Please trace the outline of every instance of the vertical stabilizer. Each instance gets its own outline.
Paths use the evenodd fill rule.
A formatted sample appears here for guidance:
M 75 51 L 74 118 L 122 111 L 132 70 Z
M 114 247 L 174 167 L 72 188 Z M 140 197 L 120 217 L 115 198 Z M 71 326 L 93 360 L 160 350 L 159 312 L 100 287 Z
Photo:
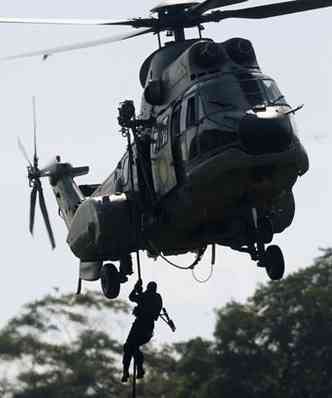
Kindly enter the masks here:
M 59 208 L 59 212 L 66 224 L 67 228 L 70 228 L 71 223 L 74 216 L 79 205 L 83 202 L 84 198 L 83 194 L 74 180 L 74 177 L 84 175 L 90 171 L 88 166 L 75 168 L 68 163 L 57 163 L 54 169 L 50 174 L 50 180 Z

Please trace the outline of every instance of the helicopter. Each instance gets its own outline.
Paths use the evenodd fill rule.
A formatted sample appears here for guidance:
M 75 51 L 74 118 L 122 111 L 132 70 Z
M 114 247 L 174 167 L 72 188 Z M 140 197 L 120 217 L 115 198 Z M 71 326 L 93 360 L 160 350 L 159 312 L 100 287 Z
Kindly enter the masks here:
M 100 279 L 104 295 L 109 298 L 117 298 L 121 286 L 133 272 L 131 254 L 143 250 L 153 257 L 176 255 L 194 251 L 199 259 L 209 245 L 227 246 L 237 251 L 248 253 L 258 266 L 264 268 L 272 281 L 282 279 L 285 269 L 285 263 L 281 248 L 271 244 L 274 234 L 282 233 L 292 223 L 295 212 L 295 203 L 292 189 L 298 178 L 308 172 L 309 162 L 307 154 L 297 135 L 294 115 L 301 107 L 291 107 L 273 79 L 261 71 L 253 46 L 247 39 L 235 38 L 219 43 L 202 37 L 203 24 L 231 18 L 261 19 L 332 6 L 332 0 L 299 0 L 247 8 L 219 11 L 221 7 L 245 2 L 246 0 L 207 0 L 202 2 L 179 0 L 165 0 L 150 11 L 156 16 L 119 21 L 45 20 L 0 17 L 0 23 L 36 23 L 122 25 L 137 28 L 134 32 L 101 40 L 22 54 L 10 58 L 41 55 L 45 58 L 56 53 L 109 43 L 151 33 L 157 35 L 159 47 L 142 64 L 139 76 L 143 91 L 141 107 L 138 116 L 133 102 L 129 99 L 120 104 L 118 121 L 123 135 L 127 140 L 127 150 L 118 163 L 116 168 L 102 184 L 77 185 L 75 178 L 88 173 L 89 167 L 74 167 L 57 157 L 56 162 L 45 168 L 39 168 L 36 146 L 36 133 L 33 162 L 29 161 L 28 178 L 32 188 L 30 203 L 30 232 L 33 233 L 37 195 L 52 247 L 56 245 L 46 206 L 40 178 L 48 177 L 59 207 L 59 213 L 68 228 L 67 242 L 74 255 L 80 259 L 80 280 L 91 281 Z M 197 27 L 198 35 L 197 39 L 185 39 L 185 29 Z M 160 33 L 165 31 L 175 39 L 162 45 Z M 23 154 L 28 158 L 24 146 L 20 143 Z

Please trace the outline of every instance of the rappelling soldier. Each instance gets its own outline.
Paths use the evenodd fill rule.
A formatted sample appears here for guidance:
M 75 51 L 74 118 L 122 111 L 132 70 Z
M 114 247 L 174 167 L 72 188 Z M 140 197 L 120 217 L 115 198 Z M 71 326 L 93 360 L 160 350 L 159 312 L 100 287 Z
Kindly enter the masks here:
M 154 324 L 158 319 L 162 309 L 162 300 L 161 296 L 157 291 L 157 284 L 154 282 L 149 282 L 145 291 L 143 293 L 142 280 L 139 280 L 132 291 L 129 296 L 130 301 L 137 303 L 137 306 L 134 308 L 133 313 L 136 318 L 132 326 L 124 346 L 123 361 L 123 373 L 122 382 L 126 382 L 129 377 L 129 369 L 132 357 L 136 364 L 137 373 L 136 376 L 138 379 L 144 377 L 144 367 L 143 369 L 144 357 L 139 347 L 149 342 L 153 336 Z

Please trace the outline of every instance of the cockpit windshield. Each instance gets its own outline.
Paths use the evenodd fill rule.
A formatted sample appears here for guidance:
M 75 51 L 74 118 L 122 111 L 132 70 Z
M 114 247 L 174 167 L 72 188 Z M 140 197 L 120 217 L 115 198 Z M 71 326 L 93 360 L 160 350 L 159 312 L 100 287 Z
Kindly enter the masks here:
M 226 74 L 216 79 L 212 79 L 201 84 L 200 89 L 200 95 L 202 99 L 205 114 L 212 114 L 218 112 L 231 112 L 244 110 L 242 109 L 246 107 L 246 100 L 244 96 L 239 83 L 233 74 Z
M 260 106 L 288 105 L 284 97 L 273 80 L 262 75 L 242 74 L 238 75 L 231 73 L 225 73 L 217 78 L 202 82 L 199 88 L 199 93 L 201 101 L 203 115 L 220 126 L 224 130 L 226 129 L 235 130 L 239 121 L 245 112 L 255 107 Z
M 262 75 L 258 76 L 247 74 L 233 75 L 235 74 L 225 74 L 216 79 L 212 79 L 201 84 L 200 89 L 200 95 L 202 99 L 205 114 L 226 113 L 243 112 L 260 105 L 264 106 L 279 105 L 287 105 L 286 100 L 273 80 Z
M 287 105 L 286 101 L 284 97 L 281 93 L 275 82 L 271 79 L 267 78 L 243 78 L 239 77 L 239 81 L 242 89 L 249 103 L 253 107 L 259 105 Z

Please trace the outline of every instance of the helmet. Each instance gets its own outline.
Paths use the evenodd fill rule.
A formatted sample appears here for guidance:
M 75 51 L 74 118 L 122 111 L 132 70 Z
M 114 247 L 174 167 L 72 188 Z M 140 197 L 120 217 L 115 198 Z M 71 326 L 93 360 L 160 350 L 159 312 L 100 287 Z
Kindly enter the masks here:
M 147 286 L 147 289 L 146 290 L 150 292 L 156 292 L 157 290 L 157 286 L 156 282 L 152 282 L 154 281 L 150 282 L 149 282 Z

